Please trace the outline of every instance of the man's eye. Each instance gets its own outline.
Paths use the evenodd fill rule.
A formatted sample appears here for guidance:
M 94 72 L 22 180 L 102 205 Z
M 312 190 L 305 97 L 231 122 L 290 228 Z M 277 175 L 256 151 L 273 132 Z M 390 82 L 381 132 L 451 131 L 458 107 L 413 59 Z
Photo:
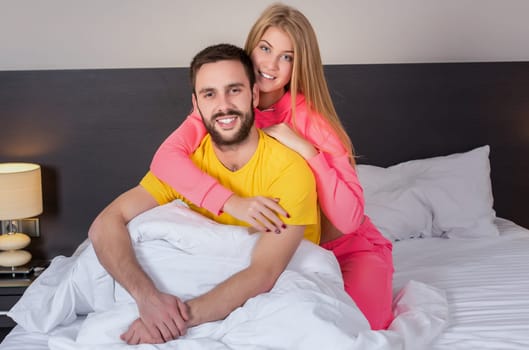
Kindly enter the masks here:
M 235 94 L 240 92 L 240 88 L 233 88 L 229 91 L 233 94 Z
M 209 93 L 204 93 L 203 96 L 203 98 L 211 98 L 214 94 L 211 92 L 207 92 Z

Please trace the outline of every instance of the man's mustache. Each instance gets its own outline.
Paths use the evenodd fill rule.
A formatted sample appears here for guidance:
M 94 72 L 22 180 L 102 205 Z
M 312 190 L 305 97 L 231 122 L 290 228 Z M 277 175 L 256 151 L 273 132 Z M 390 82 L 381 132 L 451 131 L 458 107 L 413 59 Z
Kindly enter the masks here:
M 231 115 L 235 115 L 241 117 L 243 116 L 243 113 L 240 111 L 232 109 L 228 109 L 228 110 L 215 113 L 212 117 L 213 120 L 218 118 L 219 117 L 227 116 Z

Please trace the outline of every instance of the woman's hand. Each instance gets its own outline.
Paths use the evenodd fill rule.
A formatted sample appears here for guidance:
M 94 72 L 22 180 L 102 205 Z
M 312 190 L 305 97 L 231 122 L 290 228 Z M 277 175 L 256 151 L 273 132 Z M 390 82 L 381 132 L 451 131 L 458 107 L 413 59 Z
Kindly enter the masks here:
M 305 159 L 309 159 L 317 155 L 318 153 L 317 149 L 307 140 L 300 136 L 285 123 L 282 123 L 274 125 L 261 129 L 270 136 L 274 138 L 286 146 L 295 151 L 299 154 Z
M 260 196 L 244 198 L 234 194 L 227 200 L 223 207 L 223 211 L 238 219 L 247 223 L 258 231 L 280 233 L 286 226 L 279 217 L 280 214 L 285 217 L 289 217 L 289 214 L 278 204 L 279 200 Z

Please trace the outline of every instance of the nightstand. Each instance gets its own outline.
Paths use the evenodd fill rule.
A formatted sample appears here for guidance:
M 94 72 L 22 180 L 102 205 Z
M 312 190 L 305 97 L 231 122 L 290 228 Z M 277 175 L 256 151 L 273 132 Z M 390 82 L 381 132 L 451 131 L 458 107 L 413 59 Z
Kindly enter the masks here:
M 6 315 L 11 308 L 20 298 L 26 289 L 43 270 L 41 267 L 37 268 L 33 266 L 44 266 L 47 264 L 41 264 L 37 261 L 31 263 L 31 266 L 21 273 L 17 272 L 15 275 L 4 268 L 0 271 L 0 343 L 3 339 L 16 324 L 13 320 Z

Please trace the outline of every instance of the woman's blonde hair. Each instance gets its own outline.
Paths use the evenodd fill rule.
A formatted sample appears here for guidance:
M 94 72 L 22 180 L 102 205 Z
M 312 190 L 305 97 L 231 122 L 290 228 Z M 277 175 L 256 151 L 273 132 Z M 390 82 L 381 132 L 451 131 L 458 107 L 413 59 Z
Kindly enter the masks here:
M 322 62 L 316 34 L 307 18 L 298 9 L 279 3 L 267 7 L 250 30 L 245 45 L 246 52 L 250 54 L 257 45 L 268 28 L 275 27 L 286 33 L 289 37 L 294 47 L 294 56 L 292 74 L 290 82 L 287 86 L 291 93 L 293 119 L 295 115 L 296 95 L 299 91 L 304 95 L 309 107 L 324 117 L 332 129 L 342 142 L 350 157 L 352 164 L 354 161 L 352 143 L 337 114 L 332 101 L 324 74 Z

